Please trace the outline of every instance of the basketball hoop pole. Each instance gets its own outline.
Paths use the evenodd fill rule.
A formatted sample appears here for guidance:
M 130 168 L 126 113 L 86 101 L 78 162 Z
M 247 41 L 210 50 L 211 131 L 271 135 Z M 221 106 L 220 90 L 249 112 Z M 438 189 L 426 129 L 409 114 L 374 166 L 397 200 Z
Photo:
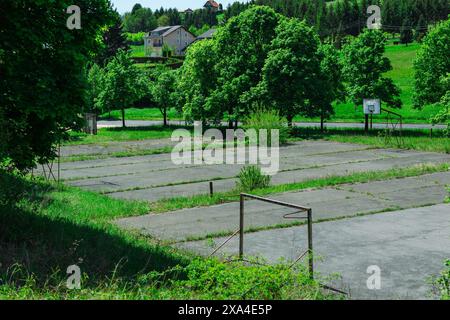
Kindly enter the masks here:
M 365 114 L 365 132 L 368 133 L 369 131 L 369 115 L 367 114 Z

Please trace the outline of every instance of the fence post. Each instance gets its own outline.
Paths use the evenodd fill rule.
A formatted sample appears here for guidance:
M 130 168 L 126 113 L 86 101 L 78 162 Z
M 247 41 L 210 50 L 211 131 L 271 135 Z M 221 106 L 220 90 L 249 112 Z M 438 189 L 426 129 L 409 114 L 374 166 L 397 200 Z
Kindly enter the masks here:
M 308 219 L 308 249 L 309 253 L 308 254 L 310 278 L 313 279 L 314 277 L 313 255 L 313 246 L 312 227 L 312 209 L 309 209 L 307 213 Z
M 240 194 L 240 228 L 239 235 L 240 233 L 239 240 L 239 259 L 243 260 L 244 248 L 244 195 L 242 194 Z
M 211 198 L 212 197 L 214 193 L 213 187 L 213 183 L 211 180 L 209 183 L 209 189 Z

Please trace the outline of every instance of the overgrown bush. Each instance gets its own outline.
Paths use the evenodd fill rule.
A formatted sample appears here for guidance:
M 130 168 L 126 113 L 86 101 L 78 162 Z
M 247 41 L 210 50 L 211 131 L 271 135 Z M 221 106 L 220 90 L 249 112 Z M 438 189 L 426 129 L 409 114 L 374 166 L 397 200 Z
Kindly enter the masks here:
M 268 145 L 271 146 L 271 135 L 270 130 L 279 130 L 279 141 L 280 145 L 285 144 L 289 138 L 290 132 L 290 128 L 288 127 L 287 120 L 279 115 L 279 113 L 275 110 L 266 110 L 262 108 L 258 108 L 258 109 L 244 120 L 244 129 L 255 129 L 258 134 L 258 141 L 259 139 L 259 132 L 263 129 L 268 130 L 267 135 Z
M 445 263 L 445 269 L 441 272 L 441 276 L 436 280 L 435 284 L 438 291 L 442 300 L 450 300 L 450 259 L 447 259 Z
M 239 180 L 236 184 L 239 191 L 251 191 L 257 189 L 268 187 L 270 183 L 271 177 L 263 174 L 261 170 L 258 166 L 247 166 L 242 168 L 238 176 Z
M 144 32 L 140 32 L 136 33 L 125 33 L 126 37 L 128 43 L 134 45 L 143 45 L 144 43 L 144 36 L 147 34 Z
M 269 265 L 265 266 L 259 265 L 246 265 L 243 263 L 224 263 L 214 259 L 205 260 L 199 258 L 191 262 L 184 270 L 187 275 L 186 279 L 174 281 L 172 284 L 172 294 L 176 293 L 177 298 L 200 299 L 315 299 L 319 299 L 324 297 L 319 286 L 315 281 L 310 279 L 307 271 L 303 268 L 299 270 L 292 269 L 286 264 Z

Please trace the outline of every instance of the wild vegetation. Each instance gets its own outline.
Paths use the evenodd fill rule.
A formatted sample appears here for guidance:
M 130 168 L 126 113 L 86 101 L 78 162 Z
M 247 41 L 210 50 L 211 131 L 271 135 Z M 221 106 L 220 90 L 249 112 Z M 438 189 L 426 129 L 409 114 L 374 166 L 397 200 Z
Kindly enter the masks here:
M 260 129 L 280 128 L 282 143 L 298 139 L 319 139 L 369 144 L 375 147 L 397 147 L 450 153 L 449 138 L 424 131 L 405 131 L 402 140 L 398 135 L 375 130 L 365 136 L 358 130 L 308 130 L 287 127 L 296 119 L 319 119 L 323 122 L 337 116 L 346 116 L 368 96 L 378 96 L 391 108 L 414 104 L 423 121 L 433 115 L 433 122 L 449 124 L 449 39 L 448 0 L 424 1 L 383 0 L 383 30 L 364 30 L 366 1 L 280 1 L 258 0 L 248 4 L 236 3 L 217 12 L 200 9 L 189 15 L 173 9 L 161 9 L 154 12 L 139 5 L 123 17 L 123 27 L 106 0 L 79 0 L 78 5 L 92 9 L 84 13 L 83 33 L 66 28 L 65 1 L 56 0 L 44 4 L 41 0 L 1 2 L 1 12 L 8 12 L 0 22 L 0 171 L 0 298 L 89 299 L 93 298 L 174 299 L 257 299 L 333 299 L 303 268 L 291 269 L 282 263 L 258 268 L 244 264 L 226 264 L 217 260 L 199 258 L 165 245 L 154 239 L 120 229 L 111 222 L 116 218 L 235 201 L 240 191 L 247 190 L 260 195 L 347 183 L 403 177 L 448 170 L 448 164 L 436 165 L 334 176 L 297 183 L 271 186 L 258 167 L 247 167 L 241 172 L 237 190 L 206 196 L 168 199 L 153 203 L 115 200 L 102 195 L 31 178 L 27 174 L 35 165 L 56 158 L 56 144 L 63 141 L 70 145 L 83 144 L 107 144 L 112 142 L 169 137 L 173 128 L 168 125 L 168 118 L 181 117 L 188 122 L 201 121 L 211 126 L 219 126 L 224 119 L 230 126 Z M 142 35 L 157 26 L 184 24 L 197 34 L 211 26 L 218 26 L 214 39 L 193 43 L 180 70 L 173 70 L 164 65 L 140 66 L 134 62 L 127 49 L 131 43 L 138 52 Z M 136 117 L 142 116 L 142 106 L 158 109 L 164 121 L 162 127 L 123 129 L 102 129 L 96 137 L 79 133 L 83 123 L 82 113 L 93 112 L 103 116 L 121 117 L 125 127 L 125 110 L 131 106 Z M 415 88 L 408 83 L 411 78 L 392 68 L 390 59 L 399 48 L 409 55 L 418 50 L 415 64 Z M 68 290 L 65 285 L 67 266 L 79 264 L 83 271 L 81 291 Z M 414 39 L 419 42 L 407 47 L 387 45 L 389 35 L 384 32 L 400 33 L 401 42 L 407 44 Z M 165 148 L 156 150 L 118 152 L 107 156 L 129 156 L 171 151 Z M 439 283 L 443 298 L 448 298 L 448 275 L 445 270 Z M 64 161 L 96 159 L 99 155 L 91 155 Z M 29 21 L 34 21 L 33 29 L 29 29 Z
M 241 263 L 226 264 L 215 259 L 196 258 L 144 237 L 120 229 L 110 221 L 124 215 L 141 215 L 149 211 L 148 203 L 114 200 L 101 195 L 72 188 L 33 180 L 1 171 L 0 176 L 0 298 L 17 299 L 322 299 L 333 298 L 321 288 L 317 282 L 310 279 L 307 271 L 300 267 L 293 269 L 284 264 L 262 266 L 251 266 Z M 68 289 L 66 285 L 67 278 L 66 269 L 75 263 L 82 271 L 81 288 L 77 290 Z

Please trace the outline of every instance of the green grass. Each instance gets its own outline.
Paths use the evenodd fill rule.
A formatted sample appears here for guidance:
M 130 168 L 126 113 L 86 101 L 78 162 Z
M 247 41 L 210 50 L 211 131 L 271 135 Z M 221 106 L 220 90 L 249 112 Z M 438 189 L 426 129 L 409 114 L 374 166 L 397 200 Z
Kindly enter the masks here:
M 165 127 L 161 126 L 147 126 L 149 127 L 111 128 L 105 128 L 99 129 L 97 135 L 89 135 L 84 133 L 74 132 L 70 132 L 70 140 L 65 143 L 65 145 L 78 145 L 95 144 L 106 145 L 113 142 L 124 141 L 134 141 L 154 139 L 161 139 L 170 138 L 174 129 L 184 128 L 179 126 L 169 126 Z
M 438 172 L 447 172 L 450 168 L 449 163 L 435 165 L 431 164 L 414 166 L 405 168 L 396 168 L 384 171 L 371 171 L 363 172 L 342 176 L 330 176 L 323 178 L 307 180 L 302 182 L 287 184 L 275 185 L 260 189 L 252 190 L 251 194 L 262 196 L 271 195 L 286 192 L 304 190 L 314 188 L 321 188 L 350 183 L 361 183 L 391 179 L 395 179 L 416 176 Z M 205 207 L 219 204 L 239 201 L 240 190 L 232 190 L 227 192 L 220 192 L 216 193 L 212 196 L 206 195 L 197 195 L 190 197 L 180 197 L 160 200 L 150 204 L 150 211 L 154 213 L 163 213 L 182 209 L 198 207 Z
M 302 128 L 293 128 L 293 136 L 302 139 L 322 139 L 332 141 L 347 143 L 355 143 L 373 146 L 379 148 L 393 148 L 432 152 L 437 152 L 450 154 L 450 139 L 441 132 L 434 132 L 432 137 L 430 137 L 430 131 L 426 130 L 403 130 L 401 139 L 399 136 L 398 130 L 393 136 L 389 136 L 385 130 L 373 130 L 366 134 L 362 129 L 328 129 L 322 132 L 318 129 Z
M 162 120 L 162 116 L 161 111 L 157 108 L 145 108 L 141 109 L 135 108 L 126 109 L 126 120 Z M 117 110 L 106 113 L 100 116 L 100 120 L 121 120 L 121 110 Z M 170 109 L 168 112 L 168 120 L 182 120 L 183 116 L 177 113 L 175 109 Z
M 145 57 L 145 49 L 144 45 L 132 45 L 130 46 L 131 52 L 131 56 L 134 57 Z
M 261 267 L 245 265 L 241 263 L 226 264 L 213 259 L 196 258 L 189 254 L 163 245 L 149 237 L 120 229 L 110 221 L 125 215 L 142 215 L 150 210 L 149 204 L 142 202 L 116 200 L 97 194 L 69 187 L 59 186 L 0 172 L 0 299 L 243 299 L 322 299 L 334 297 L 324 293 L 317 282 L 310 280 L 304 268 L 288 269 L 286 264 Z M 68 290 L 65 285 L 67 279 L 66 268 L 74 264 L 78 265 L 83 273 L 81 290 Z

